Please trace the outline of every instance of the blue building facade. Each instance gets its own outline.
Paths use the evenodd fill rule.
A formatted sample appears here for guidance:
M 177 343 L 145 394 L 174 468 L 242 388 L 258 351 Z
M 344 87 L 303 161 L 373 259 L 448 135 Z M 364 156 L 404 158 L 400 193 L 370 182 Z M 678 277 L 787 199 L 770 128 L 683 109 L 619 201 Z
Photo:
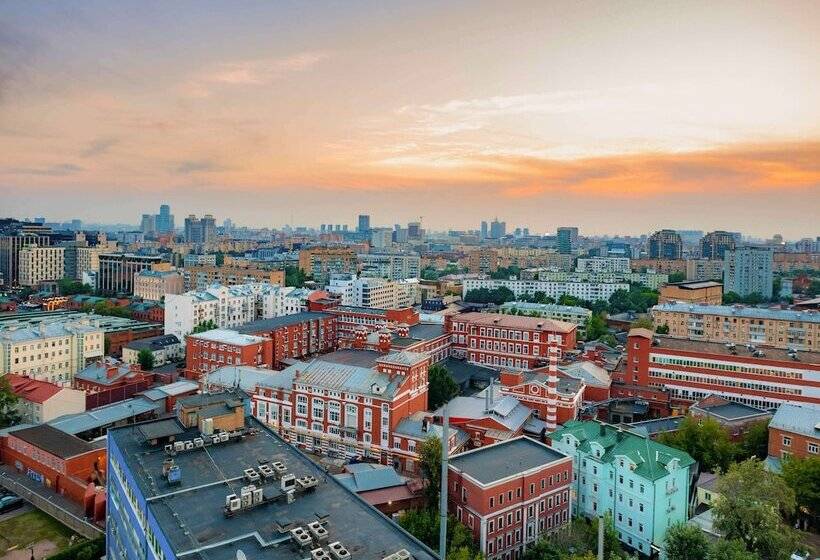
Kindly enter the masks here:
M 571 421 L 549 436 L 554 448 L 573 457 L 573 511 L 589 518 L 609 515 L 622 543 L 643 554 L 649 555 L 661 550 L 667 529 L 688 519 L 688 501 L 690 482 L 690 470 L 695 461 L 686 453 L 655 442 L 645 435 L 595 421 Z

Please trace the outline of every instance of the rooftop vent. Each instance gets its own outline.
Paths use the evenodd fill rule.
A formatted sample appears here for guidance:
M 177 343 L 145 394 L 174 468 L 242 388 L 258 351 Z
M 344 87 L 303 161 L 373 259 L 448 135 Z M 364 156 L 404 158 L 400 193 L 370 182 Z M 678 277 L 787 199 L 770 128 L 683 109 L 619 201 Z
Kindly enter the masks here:
M 336 542 L 331 542 L 328 546 L 331 556 L 336 560 L 347 560 L 351 557 L 350 552 L 338 541 L 334 541 Z
M 310 551 L 311 559 L 314 560 L 330 560 L 330 556 L 327 551 L 320 547 L 321 548 L 314 549 Z
M 394 553 L 387 556 L 382 559 L 384 560 L 411 560 L 413 557 L 408 550 L 404 549 L 400 549 Z
M 296 527 L 290 531 L 292 537 L 296 542 L 299 546 L 303 547 L 308 545 L 312 543 L 312 539 L 310 535 L 304 528 L 300 527 Z
M 328 531 L 319 521 L 315 521 L 308 524 L 308 530 L 315 540 L 320 541 L 325 540 L 328 536 Z

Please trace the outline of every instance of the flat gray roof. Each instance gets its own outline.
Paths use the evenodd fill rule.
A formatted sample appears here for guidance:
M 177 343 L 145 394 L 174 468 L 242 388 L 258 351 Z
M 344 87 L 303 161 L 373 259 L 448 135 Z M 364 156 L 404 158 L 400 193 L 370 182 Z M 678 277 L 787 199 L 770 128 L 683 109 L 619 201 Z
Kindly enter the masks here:
M 450 460 L 450 465 L 473 478 L 483 484 L 490 484 L 499 480 L 566 458 L 565 454 L 529 438 L 525 437 L 520 437 L 454 456 Z

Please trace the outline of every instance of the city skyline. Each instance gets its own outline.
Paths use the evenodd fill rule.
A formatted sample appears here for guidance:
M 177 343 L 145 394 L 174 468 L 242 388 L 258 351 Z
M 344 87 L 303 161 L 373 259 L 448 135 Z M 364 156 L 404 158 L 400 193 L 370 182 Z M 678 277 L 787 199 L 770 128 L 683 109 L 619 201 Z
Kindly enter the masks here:
M 135 212 L 169 202 L 181 215 L 211 213 L 253 226 L 336 223 L 339 215 L 373 214 L 375 223 L 408 222 L 422 216 L 430 229 L 473 228 L 501 205 L 506 222 L 542 232 L 570 223 L 593 235 L 614 231 L 636 234 L 663 228 L 737 230 L 764 237 L 778 231 L 790 239 L 816 235 L 816 216 L 820 203 L 820 108 L 810 92 L 820 89 L 817 44 L 820 5 L 808 1 L 751 6 L 738 2 L 665 6 L 634 2 L 612 6 L 581 3 L 570 6 L 539 2 L 502 6 L 489 3 L 327 4 L 322 11 L 298 3 L 215 5 L 203 11 L 191 3 L 149 4 L 64 3 L 59 7 L 11 2 L 0 19 L 0 187 L 5 214 L 131 223 Z

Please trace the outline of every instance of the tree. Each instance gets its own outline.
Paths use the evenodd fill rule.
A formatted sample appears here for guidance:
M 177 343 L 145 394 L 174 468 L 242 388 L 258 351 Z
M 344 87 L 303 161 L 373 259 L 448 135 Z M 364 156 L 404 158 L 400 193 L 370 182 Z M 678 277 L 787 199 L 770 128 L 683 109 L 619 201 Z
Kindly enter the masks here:
M 664 324 L 656 327 L 655 332 L 658 334 L 662 334 L 664 335 L 669 333 L 669 328 L 668 324 Z
M 685 281 L 685 274 L 682 272 L 674 272 L 668 275 L 668 282 L 671 283 L 677 283 Z
M 4 376 L 0 378 L 0 429 L 9 427 L 19 423 L 21 421 L 21 417 L 17 407 L 19 399 L 17 395 L 12 392 L 11 386 L 9 380 Z
M 434 550 L 438 550 L 440 521 L 438 508 L 426 508 L 419 510 L 409 510 L 400 516 L 398 521 L 399 525 Z M 453 516 L 448 516 L 447 525 L 447 560 L 480 560 L 481 556 L 474 544 L 471 531 Z
M 677 431 L 664 433 L 659 436 L 658 440 L 662 443 L 686 452 L 699 463 L 702 470 L 712 471 L 719 469 L 725 472 L 733 461 L 737 451 L 736 446 L 730 441 L 728 432 L 713 418 L 700 418 L 687 416 L 681 423 Z
M 630 328 L 643 328 L 651 330 L 649 331 L 654 331 L 654 324 L 651 318 L 647 317 L 640 317 L 631 323 Z
M 420 459 L 420 467 L 423 479 L 427 481 L 425 491 L 428 507 L 438 510 L 439 502 L 441 478 L 441 470 L 442 450 L 441 441 L 434 436 L 430 436 L 417 447 Z
M 670 527 L 667 531 L 664 541 L 664 547 L 668 560 L 702 560 L 706 558 L 709 547 L 709 544 L 703 532 L 699 527 L 682 523 Z
M 712 544 L 709 553 L 706 557 L 709 560 L 760 560 L 760 557 L 754 552 L 747 551 L 742 541 L 738 540 L 733 540 L 719 539 Z
M 149 350 L 144 348 L 145 349 L 140 350 L 137 359 L 143 371 L 149 371 L 153 369 L 155 362 L 155 358 L 153 353 Z
M 223 252 L 217 252 L 215 255 L 215 262 L 216 266 L 220 267 L 224 265 L 225 255 Z
M 67 295 L 88 294 L 92 292 L 92 287 L 69 278 L 63 278 L 58 281 L 58 287 L 60 295 Z
M 781 477 L 764 469 L 762 462 L 756 459 L 750 459 L 739 463 L 733 464 L 725 475 L 719 477 L 716 487 L 718 495 L 713 508 L 716 529 L 727 539 L 736 539 L 742 541 L 746 550 L 757 553 L 762 560 L 788 560 L 795 549 L 799 540 L 795 532 L 783 522 L 783 517 L 792 515 L 795 508 L 795 494 Z
M 428 410 L 435 410 L 459 394 L 459 388 L 447 369 L 440 365 L 434 365 L 429 368 L 428 375 L 429 384 L 428 389 Z
M 218 328 L 214 321 L 209 319 L 209 320 L 203 322 L 195 326 L 191 334 L 197 334 Z
M 299 288 L 303 287 L 308 278 L 305 272 L 297 266 L 285 266 L 285 285 L 288 287 L 295 287 Z
M 597 340 L 602 336 L 608 333 L 608 329 L 606 323 L 605 318 L 603 314 L 592 314 L 586 322 L 585 331 L 586 329 L 586 340 L 589 341 Z
M 782 475 L 787 485 L 791 488 L 795 495 L 796 503 L 800 517 L 812 518 L 820 514 L 820 457 L 813 456 L 804 458 L 790 457 L 782 462 Z
M 755 457 L 761 459 L 765 459 L 768 454 L 768 420 L 755 423 L 748 427 L 746 432 L 742 437 L 739 443 L 739 458 L 745 459 Z

